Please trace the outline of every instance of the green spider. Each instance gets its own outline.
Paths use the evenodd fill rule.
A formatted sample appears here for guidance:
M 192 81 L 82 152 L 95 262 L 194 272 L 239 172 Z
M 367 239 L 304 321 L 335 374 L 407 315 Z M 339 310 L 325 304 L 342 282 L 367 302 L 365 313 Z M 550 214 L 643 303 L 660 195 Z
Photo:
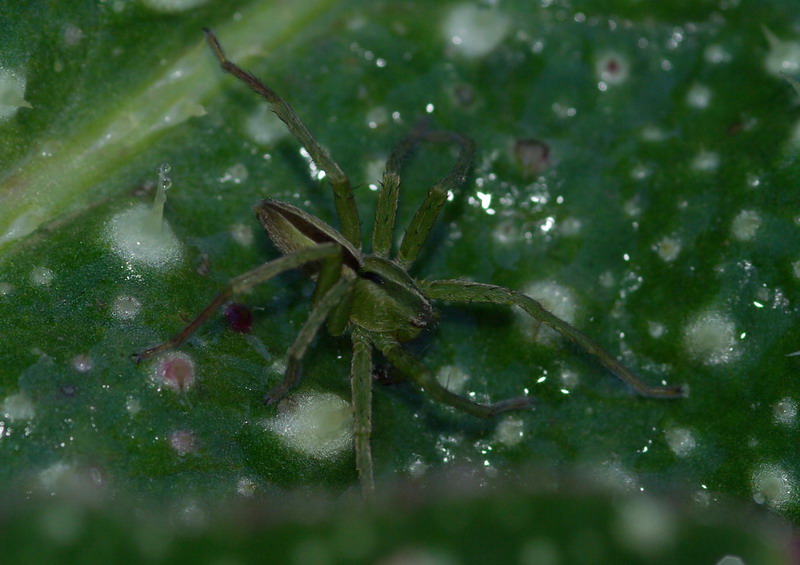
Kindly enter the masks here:
M 237 77 L 267 101 L 275 113 L 331 181 L 341 232 L 291 204 L 267 198 L 255 206 L 255 213 L 282 256 L 232 279 L 201 313 L 172 339 L 135 355 L 139 361 L 180 345 L 231 298 L 285 271 L 300 268 L 309 273 L 316 282 L 310 314 L 288 351 L 284 379 L 264 396 L 265 404 L 274 404 L 300 381 L 302 361 L 307 349 L 324 322 L 332 336 L 350 335 L 352 342 L 351 382 L 356 462 L 360 480 L 367 497 L 374 489 L 370 443 L 371 421 L 372 350 L 376 347 L 395 368 L 438 401 L 483 419 L 506 411 L 529 408 L 534 400 L 530 397 L 512 398 L 485 405 L 451 392 L 441 385 L 425 365 L 402 347 L 435 322 L 432 300 L 516 305 L 596 357 L 601 363 L 641 395 L 662 398 L 682 397 L 683 388 L 647 385 L 594 342 L 531 298 L 504 287 L 460 280 L 417 281 L 407 273 L 426 240 L 449 191 L 461 186 L 472 162 L 475 149 L 473 141 L 456 133 L 428 131 L 419 127 L 390 155 L 384 172 L 375 215 L 371 254 L 360 251 L 360 223 L 349 179 L 327 152 L 321 147 L 288 103 L 269 87 L 227 59 L 214 33 L 205 29 L 207 39 L 223 70 Z M 452 169 L 432 187 L 408 227 L 395 257 L 390 258 L 400 183 L 399 171 L 403 160 L 419 141 L 456 144 L 461 151 Z

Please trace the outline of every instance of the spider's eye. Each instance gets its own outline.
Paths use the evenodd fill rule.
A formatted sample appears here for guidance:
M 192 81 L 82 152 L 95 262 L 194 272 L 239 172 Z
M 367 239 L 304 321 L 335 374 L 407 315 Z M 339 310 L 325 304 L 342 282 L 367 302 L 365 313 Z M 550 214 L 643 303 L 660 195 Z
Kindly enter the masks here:
M 385 283 L 384 279 L 377 273 L 373 271 L 363 271 L 359 273 L 360 277 L 364 279 L 369 280 L 379 285 L 384 285 Z

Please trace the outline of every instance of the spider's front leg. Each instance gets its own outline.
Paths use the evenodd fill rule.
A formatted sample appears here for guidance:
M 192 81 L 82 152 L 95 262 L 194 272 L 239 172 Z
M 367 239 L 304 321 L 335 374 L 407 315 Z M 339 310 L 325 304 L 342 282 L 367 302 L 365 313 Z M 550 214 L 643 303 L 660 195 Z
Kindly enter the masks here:
M 264 282 L 285 271 L 301 267 L 305 265 L 341 256 L 342 251 L 340 246 L 334 243 L 324 243 L 319 245 L 304 248 L 264 264 L 231 280 L 225 287 L 198 315 L 177 334 L 167 341 L 132 356 L 138 362 L 179 346 L 183 343 L 224 304 L 234 296 L 250 289 Z
M 512 410 L 526 409 L 533 406 L 534 398 L 525 396 L 507 399 L 490 404 L 478 403 L 450 391 L 441 385 L 427 367 L 412 354 L 402 348 L 400 343 L 388 336 L 373 336 L 374 344 L 385 356 L 389 362 L 436 400 L 447 404 L 474 416 L 482 418 L 489 418 L 501 413 Z
M 336 209 L 340 222 L 340 230 L 347 240 L 359 250 L 361 246 L 360 235 L 360 222 L 349 178 L 337 163 L 316 140 L 290 105 L 276 92 L 253 75 L 227 59 L 217 38 L 211 30 L 204 29 L 207 40 L 222 69 L 242 81 L 268 102 L 272 110 L 284 123 L 289 131 L 305 148 L 313 160 L 326 174 L 332 184 Z
M 653 386 L 645 383 L 591 339 L 566 322 L 545 309 L 539 302 L 527 296 L 503 287 L 487 284 L 458 280 L 443 280 L 421 283 L 420 287 L 426 298 L 463 302 L 478 302 L 519 306 L 536 320 L 547 325 L 595 357 L 607 368 L 618 377 L 627 383 L 640 395 L 649 397 L 666 398 L 680 398 L 686 396 L 686 390 L 680 386 Z

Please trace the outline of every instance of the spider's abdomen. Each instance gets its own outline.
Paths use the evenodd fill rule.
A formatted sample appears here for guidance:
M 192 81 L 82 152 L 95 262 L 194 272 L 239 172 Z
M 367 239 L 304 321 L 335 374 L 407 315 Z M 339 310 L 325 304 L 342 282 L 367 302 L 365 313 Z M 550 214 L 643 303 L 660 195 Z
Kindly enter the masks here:
M 425 328 L 433 322 L 434 317 L 432 305 L 420 292 L 414 280 L 398 265 L 386 259 L 374 256 L 364 256 L 362 267 L 357 274 L 350 321 L 369 331 L 388 334 L 401 342 L 412 340 Z

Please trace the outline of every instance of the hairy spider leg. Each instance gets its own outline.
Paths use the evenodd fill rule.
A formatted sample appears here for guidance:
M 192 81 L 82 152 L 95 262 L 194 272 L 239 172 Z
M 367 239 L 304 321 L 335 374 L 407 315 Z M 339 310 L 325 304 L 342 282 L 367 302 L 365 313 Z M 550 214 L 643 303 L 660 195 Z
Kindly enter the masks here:
M 353 423 L 356 463 L 360 482 L 363 487 L 363 494 L 369 500 L 374 490 L 373 469 L 370 442 L 372 427 L 371 402 L 372 388 L 372 346 L 366 333 L 355 325 L 351 333 L 353 348 L 353 354 L 351 362 L 351 388 L 354 419 Z
M 351 289 L 356 280 L 342 277 L 316 302 L 304 324 L 287 353 L 287 365 L 284 375 L 284 379 L 264 396 L 264 404 L 273 404 L 282 398 L 288 391 L 299 383 L 302 375 L 302 361 L 307 349 L 332 310 L 343 301 L 346 295 Z
M 376 206 L 373 230 L 372 253 L 385 259 L 390 254 L 398 204 L 400 180 L 400 170 L 406 157 L 414 148 L 419 140 L 419 135 L 415 132 L 411 133 L 393 151 L 387 161 L 382 178 L 381 187 Z
M 525 396 L 507 399 L 490 404 L 482 404 L 454 393 L 441 385 L 427 367 L 412 354 L 405 350 L 400 343 L 388 336 L 381 334 L 372 334 L 371 338 L 376 348 L 382 352 L 389 362 L 436 400 L 442 402 L 471 415 L 486 419 L 507 411 L 525 409 L 534 405 L 534 398 Z
M 595 357 L 609 370 L 632 387 L 639 394 L 647 397 L 668 398 L 680 398 L 686 396 L 686 390 L 680 386 L 652 386 L 647 384 L 620 363 L 605 350 L 571 325 L 549 312 L 537 301 L 525 295 L 500 286 L 459 280 L 443 280 L 427 282 L 423 281 L 419 285 L 423 294 L 430 299 L 463 302 L 478 302 L 519 306 L 535 319 L 547 325 Z
M 341 247 L 334 243 L 325 243 L 312 247 L 304 248 L 266 263 L 231 280 L 199 314 L 177 334 L 168 341 L 134 355 L 134 359 L 138 362 L 179 346 L 183 343 L 226 302 L 235 295 L 248 290 L 264 282 L 285 271 L 301 267 L 310 263 L 321 261 L 333 257 L 341 257 Z
M 284 123 L 289 131 L 302 145 L 306 149 L 313 160 L 326 174 L 332 184 L 335 204 L 340 224 L 340 231 L 357 249 L 361 249 L 360 228 L 360 221 L 355 202 L 350 180 L 325 149 L 317 142 L 303 122 L 288 103 L 272 89 L 251 74 L 227 59 L 218 40 L 211 30 L 204 28 L 207 40 L 218 60 L 222 69 L 231 74 L 246 84 L 269 103 L 272 110 Z
M 464 181 L 472 162 L 475 151 L 475 143 L 470 139 L 453 132 L 424 132 L 421 139 L 438 143 L 454 143 L 460 145 L 460 151 L 456 162 L 450 171 L 432 186 L 425 199 L 418 209 L 408 227 L 401 243 L 396 260 L 401 266 L 407 269 L 414 261 L 425 242 L 442 206 L 445 202 L 449 191 L 460 186 Z

